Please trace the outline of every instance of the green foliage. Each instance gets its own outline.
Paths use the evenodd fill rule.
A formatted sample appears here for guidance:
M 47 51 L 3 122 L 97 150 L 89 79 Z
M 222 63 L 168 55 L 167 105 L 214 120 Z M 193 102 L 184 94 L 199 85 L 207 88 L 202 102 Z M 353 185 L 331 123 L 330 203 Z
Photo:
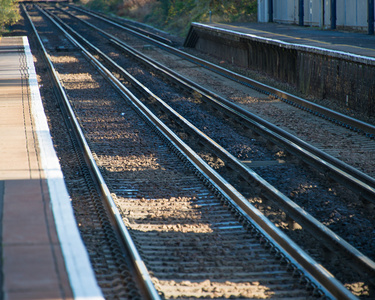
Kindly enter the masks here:
M 211 13 L 211 20 L 214 22 L 234 22 L 239 21 L 246 22 L 251 22 L 256 20 L 257 6 L 257 0 L 200 0 L 160 0 L 160 5 L 164 8 L 160 11 L 153 11 L 153 19 L 159 20 L 155 25 L 160 26 L 164 29 L 171 31 L 176 34 L 185 35 L 189 28 L 191 22 L 208 22 L 210 19 L 210 11 Z
M 257 0 L 162 0 L 89 0 L 89 7 L 93 9 L 116 13 L 126 17 L 135 19 L 142 22 L 148 23 L 162 29 L 181 36 L 185 36 L 192 22 L 208 22 L 210 19 L 210 10 L 212 22 L 251 22 L 256 21 L 257 7 Z
M 244 1 L 238 0 L 224 1 L 226 0 L 211 0 L 209 4 L 210 9 L 212 14 L 212 20 L 216 22 L 237 22 L 235 21 L 251 22 L 256 20 L 257 8 L 257 1 L 251 0 Z
M 20 18 L 20 16 L 18 6 L 18 2 L 15 0 L 0 0 L 0 33 L 3 31 L 6 25 L 11 25 L 17 22 Z
M 122 2 L 122 0 L 92 0 L 87 3 L 87 5 L 90 9 L 105 12 L 116 12 L 118 7 Z

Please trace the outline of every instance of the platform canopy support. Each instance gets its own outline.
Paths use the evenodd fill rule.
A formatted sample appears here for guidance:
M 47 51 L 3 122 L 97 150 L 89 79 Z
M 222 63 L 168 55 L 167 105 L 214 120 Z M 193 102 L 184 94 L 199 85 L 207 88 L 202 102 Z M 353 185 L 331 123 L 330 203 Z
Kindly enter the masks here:
M 337 10 L 336 9 L 336 0 L 331 0 L 331 29 L 336 29 Z
M 373 35 L 374 33 L 374 0 L 368 0 L 368 33 L 369 35 Z
M 268 0 L 268 8 L 269 18 L 269 22 L 273 22 L 273 0 Z
M 299 0 L 299 26 L 304 26 L 304 0 Z

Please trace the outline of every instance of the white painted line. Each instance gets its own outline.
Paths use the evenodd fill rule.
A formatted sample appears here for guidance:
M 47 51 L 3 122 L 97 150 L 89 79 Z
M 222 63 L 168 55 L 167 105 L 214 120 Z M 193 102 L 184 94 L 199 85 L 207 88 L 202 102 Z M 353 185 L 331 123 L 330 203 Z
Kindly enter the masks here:
M 40 94 L 32 55 L 27 37 L 23 37 L 23 41 L 28 69 L 32 111 L 35 122 L 35 127 L 39 144 L 42 166 L 47 178 L 48 185 L 52 206 L 52 210 L 55 221 L 58 236 L 61 246 L 72 290 L 74 295 L 74 299 L 104 299 L 103 295 L 100 288 L 97 283 L 93 270 L 90 263 L 88 254 L 80 235 L 74 216 L 68 192 L 63 177 L 59 162 L 53 146 L 47 121 L 44 111 Z

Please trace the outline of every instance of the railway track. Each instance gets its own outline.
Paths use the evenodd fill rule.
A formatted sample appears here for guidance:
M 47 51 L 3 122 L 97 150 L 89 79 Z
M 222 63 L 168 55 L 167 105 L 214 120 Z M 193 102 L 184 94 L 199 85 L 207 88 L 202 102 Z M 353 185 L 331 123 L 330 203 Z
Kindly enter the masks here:
M 141 38 L 162 48 L 176 55 L 165 55 L 167 54 L 160 55 L 160 51 L 148 51 L 150 45 L 145 45 L 145 43 L 135 42 L 131 38 L 127 37 L 127 43 L 141 50 L 153 59 L 160 61 L 166 65 L 176 69 L 186 77 L 192 77 L 202 85 L 209 86 L 217 93 L 236 103 L 246 106 L 249 106 L 259 114 L 264 116 L 266 119 L 270 118 L 275 123 L 289 130 L 293 130 L 293 128 L 299 124 L 286 124 L 285 120 L 281 119 L 275 119 L 279 111 L 284 116 L 290 109 L 289 116 L 296 117 L 293 109 L 287 105 L 283 106 L 279 101 L 273 101 L 279 98 L 285 102 L 325 119 L 333 123 L 348 129 L 344 138 L 352 137 L 352 146 L 357 147 L 357 144 L 365 144 L 364 149 L 369 152 L 374 149 L 373 144 L 361 138 L 361 133 L 371 139 L 374 135 L 374 126 L 359 120 L 336 112 L 331 109 L 328 109 L 282 91 L 260 83 L 210 63 L 206 60 L 200 59 L 180 50 L 158 42 L 143 35 Z M 211 69 L 245 85 L 251 86 L 265 94 L 270 96 L 270 98 L 255 94 L 253 95 L 246 90 L 247 95 L 241 94 L 242 100 L 239 96 L 233 97 L 233 90 L 229 87 L 235 83 L 232 81 L 226 81 L 224 77 L 219 77 L 221 84 L 211 78 L 216 78 L 210 73 L 204 73 L 203 69 L 198 72 L 190 72 L 189 69 L 194 69 L 193 65 L 186 64 L 186 60 L 181 60 L 181 56 L 185 58 L 196 65 L 200 65 Z M 341 145 L 337 151 L 331 145 L 326 145 L 319 140 L 320 136 L 314 138 L 301 135 L 301 132 L 295 131 L 292 133 L 308 139 L 313 143 L 316 143 L 317 147 L 342 160 L 354 163 L 341 150 Z M 127 28 L 123 21 L 119 24 L 112 22 L 112 29 L 106 24 L 102 15 L 99 16 L 103 22 L 99 23 L 95 19 L 96 15 L 89 12 L 92 24 L 100 24 L 100 28 L 106 28 L 109 32 L 122 38 L 127 35 L 121 34 L 121 31 Z M 372 178 L 374 168 L 371 162 L 374 158 L 370 155 L 365 163 L 354 162 L 359 169 L 366 173 L 371 173 Z M 257 104 L 264 106 L 272 106 L 274 113 L 264 114 L 266 110 L 257 108 Z M 343 143 L 334 135 L 329 138 L 339 145 Z M 357 141 L 357 136 L 347 132 L 360 132 L 360 134 Z M 130 30 L 128 35 L 140 35 L 135 32 Z M 337 128 L 338 132 L 337 135 L 346 132 Z M 73 9 L 79 9 L 82 13 L 82 9 L 75 7 Z M 158 48 L 153 47 L 152 50 L 158 50 Z M 251 101 L 253 97 L 259 98 Z M 319 127 L 323 123 L 319 121 Z M 84 14 L 79 16 L 83 18 Z M 224 92 L 229 89 L 229 92 Z
M 150 59 L 131 48 L 128 47 L 119 40 L 115 40 L 109 35 L 110 40 L 128 54 L 132 55 L 137 58 L 143 63 L 154 68 L 155 70 L 164 72 L 165 76 L 171 81 L 176 80 L 178 85 L 182 83 L 183 87 L 192 86 L 191 92 L 199 93 L 202 98 L 206 98 L 208 102 L 214 102 L 220 108 L 227 106 L 226 113 L 234 119 L 242 119 L 245 121 L 258 123 L 276 134 L 280 135 L 288 141 L 284 143 L 280 143 L 280 138 L 274 138 L 273 134 L 269 134 L 265 131 L 259 130 L 259 126 L 250 126 L 252 129 L 257 128 L 260 133 L 265 136 L 268 134 L 269 139 L 274 141 L 277 140 L 284 148 L 288 149 L 292 152 L 296 152 L 295 147 L 288 144 L 293 143 L 304 149 L 302 152 L 298 153 L 299 156 L 304 156 L 306 161 L 311 162 L 324 173 L 330 173 L 330 176 L 344 183 L 352 186 L 362 197 L 371 202 L 375 199 L 375 180 L 371 177 L 345 164 L 331 156 L 326 154 L 327 151 L 322 151 L 307 144 L 282 130 L 278 130 L 277 127 L 247 111 L 242 109 L 212 92 L 203 88 L 192 81 L 190 81 L 160 64 L 156 64 Z M 373 149 L 373 142 L 366 143 L 368 149 L 363 146 L 366 150 Z M 310 156 L 318 156 L 323 162 L 316 160 Z M 358 186 L 358 181 L 363 182 L 363 188 Z M 368 125 L 367 131 L 372 131 L 372 126 Z M 107 34 L 99 28 L 93 27 L 104 34 Z M 305 156 L 304 151 L 311 153 Z M 332 167 L 325 168 L 328 163 Z M 337 173 L 335 167 L 339 169 Z M 370 190 L 367 186 L 371 186 Z M 347 174 L 343 175 L 344 171 Z
M 164 154 L 166 162 L 164 164 L 166 167 L 169 163 L 171 165 L 169 166 L 173 171 L 174 172 L 179 171 L 184 173 L 185 174 L 187 170 L 183 167 L 179 170 L 174 170 L 176 169 L 175 164 L 177 163 L 175 160 L 171 161 L 171 155 L 170 151 L 166 148 L 165 144 L 160 139 L 159 142 L 155 141 L 155 136 L 149 134 L 149 139 L 151 139 L 150 144 L 154 144 L 155 147 L 156 145 L 157 151 L 159 156 L 163 156 L 163 154 Z M 184 185 L 189 184 L 189 186 L 190 190 L 192 186 L 190 184 L 195 181 L 195 184 L 197 191 L 193 192 L 202 195 L 203 193 L 207 193 L 208 198 L 212 198 L 212 193 L 209 192 L 203 185 L 201 180 L 197 180 L 196 176 L 193 173 L 189 176 L 193 178 L 187 178 L 186 174 L 183 179 Z M 131 125 L 133 122 L 140 123 L 140 120 L 138 115 L 134 116 L 134 112 L 131 108 L 127 107 L 123 107 L 123 109 L 127 109 L 126 114 Z M 242 294 L 247 292 L 252 294 L 256 293 L 258 289 L 256 285 L 253 288 L 252 285 L 245 284 L 245 286 L 250 286 L 245 288 L 239 293 L 243 293 Z M 225 283 L 221 283 L 224 287 L 225 292 L 227 293 L 231 293 L 230 289 L 234 289 L 236 290 L 235 286 L 232 284 L 229 285 Z M 154 251 L 158 248 L 154 247 L 152 252 L 151 253 L 151 259 L 152 257 L 155 262 L 160 262 L 160 256 L 155 257 L 155 253 Z M 92 106 L 90 111 L 87 106 L 83 111 L 91 115 L 92 111 L 93 110 L 97 110 L 96 104 L 93 108 Z M 112 180 L 112 185 L 115 185 L 114 181 L 121 184 L 121 185 L 125 184 L 127 183 L 123 180 L 116 179 Z M 186 284 L 187 280 L 183 285 L 184 285 L 188 291 L 184 293 L 190 294 L 194 293 L 195 287 L 193 288 L 189 288 L 194 291 L 189 291 L 189 289 L 187 285 Z M 176 288 L 172 289 L 167 283 L 167 288 L 161 289 L 164 290 L 166 294 L 167 293 L 171 290 L 176 292 Z M 235 221 L 237 220 L 230 220 L 226 220 L 230 222 L 237 223 L 236 226 L 232 227 L 232 229 L 236 227 L 243 227 Z M 106 155 L 108 155 L 109 150 L 107 145 L 103 150 Z M 259 273 L 263 273 L 264 276 L 267 277 L 267 272 L 261 271 L 261 269 L 258 269 L 258 272 Z M 145 238 L 149 241 L 151 240 L 150 239 L 146 237 L 144 233 L 140 235 L 140 238 Z M 221 213 L 225 216 L 226 215 L 230 215 L 230 213 L 226 212 L 222 209 Z M 207 278 L 207 272 L 206 274 L 199 272 L 199 276 L 204 276 L 202 277 Z M 112 162 L 108 167 L 108 169 L 106 170 L 116 167 Z M 172 249 L 173 250 L 168 250 L 168 249 L 164 247 L 164 251 L 173 251 L 167 254 L 173 255 L 171 254 L 175 251 Z M 218 222 L 216 225 L 221 225 L 221 227 L 225 227 L 226 225 Z M 155 183 L 159 184 L 160 186 L 161 181 L 159 177 L 158 179 Z M 124 191 L 123 185 L 122 188 L 118 188 L 117 191 L 121 191 L 122 189 L 123 193 Z M 171 220 L 167 220 L 166 224 L 168 224 L 168 226 L 171 226 L 170 221 Z M 280 279 L 286 279 L 281 273 L 282 273 L 280 269 L 280 271 L 281 276 Z M 207 293 L 211 294 L 210 287 L 207 288 Z M 148 143 L 143 145 L 143 146 L 147 146 L 149 152 L 150 151 L 151 151 L 149 146 L 147 145 Z M 179 181 L 181 181 L 181 177 L 177 175 L 182 175 L 180 174 L 176 174 Z M 146 176 L 148 184 L 150 183 L 149 179 L 151 178 L 148 176 Z M 154 189 L 149 189 L 148 192 L 150 192 L 155 193 Z M 119 134 L 118 130 L 115 130 L 114 134 L 118 135 Z M 149 127 L 146 125 L 144 130 L 148 131 Z M 140 126 L 136 126 L 135 130 L 140 130 Z M 131 184 L 134 185 L 136 181 L 132 180 L 131 179 Z M 125 189 L 125 193 L 128 193 L 130 191 L 127 187 L 127 189 Z M 169 237 L 166 244 L 167 244 L 172 241 Z M 277 279 L 272 279 L 274 280 L 267 279 L 270 281 L 277 282 Z M 189 238 L 188 240 L 184 239 L 186 243 L 190 243 Z M 135 119 L 129 119 L 132 114 Z M 152 241 L 157 241 L 155 235 Z M 279 286 L 281 285 L 276 283 L 275 287 L 281 287 Z M 301 292 L 295 291 L 297 295 L 301 294 Z M 106 135 L 110 134 L 109 133 L 106 129 L 105 134 Z M 223 231 L 226 229 L 224 228 L 217 228 Z M 177 241 L 181 242 L 181 237 L 179 237 Z M 245 242 L 246 247 L 250 245 L 244 241 L 241 242 Z M 265 264 L 264 268 L 269 268 L 270 266 L 271 265 L 266 266 Z M 141 186 L 138 190 L 138 193 L 141 192 Z M 121 148 L 122 150 L 124 146 L 121 142 Z M 60 70 L 60 74 L 65 70 L 61 69 Z M 99 112 L 99 116 L 100 114 L 102 117 L 103 112 Z M 259 276 L 260 275 L 256 275 L 257 272 L 254 272 L 253 275 Z M 100 146 L 97 150 L 97 152 L 100 152 Z M 158 245 L 163 245 L 160 241 L 159 241 Z M 206 283 L 202 285 L 206 287 L 207 287 L 207 283 Z M 302 295 L 306 292 L 302 289 Z M 209 222 L 210 226 L 212 226 L 212 221 Z M 95 130 L 97 130 L 97 125 L 93 125 L 95 126 Z M 137 229 L 133 229 L 134 232 L 138 231 Z M 171 277 L 178 280 L 178 277 L 174 277 Z M 202 291 L 198 291 L 199 294 L 202 294 Z M 87 126 L 85 126 L 85 130 L 88 130 Z M 132 143 L 130 144 L 134 146 L 134 142 L 130 142 Z M 112 150 L 114 150 L 113 145 L 111 145 Z M 192 201 L 188 201 L 190 206 Z M 138 181 L 142 181 L 141 180 L 138 176 Z M 142 243 L 142 247 L 144 248 L 144 243 Z M 219 291 L 218 291 L 215 293 L 223 293 Z M 201 206 L 198 201 L 197 205 Z M 134 154 L 134 150 L 130 153 Z M 160 191 L 164 192 L 164 189 L 160 190 Z M 229 244 L 232 240 L 228 240 Z M 229 246 L 225 246 L 224 250 Z M 267 257 L 266 253 L 263 253 L 266 257 Z M 189 182 L 186 182 L 187 179 L 189 179 Z M 109 107 L 107 107 L 103 109 L 105 110 Z M 170 174 L 169 173 L 168 178 L 170 178 Z M 217 199 L 215 200 L 219 203 L 220 203 Z M 272 276 L 273 275 L 268 275 L 268 277 Z M 260 288 L 260 293 L 262 293 L 261 289 Z M 51 39 L 49 39 L 49 42 L 51 42 Z M 217 209 L 217 212 L 221 210 Z M 241 238 L 243 238 L 243 235 L 241 235 Z M 146 250 L 141 252 L 146 252 L 147 248 Z M 215 287 L 211 287 L 212 290 Z M 181 295 L 181 292 L 179 292 L 179 295 Z M 172 257 L 168 255 L 167 257 Z M 159 283 L 162 281 L 160 279 Z M 43 37 L 46 39 L 46 36 Z M 160 149 L 160 148 L 164 148 L 165 149 Z M 135 190 L 133 189 L 132 189 L 133 192 Z M 211 197 L 208 195 L 211 194 Z M 159 197 L 161 196 L 163 195 L 159 195 Z M 262 253 L 261 251 L 260 253 L 261 255 Z M 244 232 L 241 233 L 245 233 L 245 230 Z M 285 285 L 284 281 L 283 284 Z M 78 107 L 75 108 L 78 109 Z M 144 153 L 143 150 L 142 153 Z M 123 166 L 123 164 L 120 165 Z M 121 193 L 118 194 L 121 195 Z M 176 215 L 173 216 L 176 217 Z M 163 249 L 163 247 L 160 248 Z M 169 271 L 168 274 L 170 274 Z M 82 114 L 81 117 L 82 119 Z M 92 115 L 91 118 L 93 117 Z M 135 201 L 130 201 L 133 202 Z M 200 214 L 199 212 L 198 215 Z M 255 246 L 257 245 L 252 245 Z M 191 248 L 190 251 L 191 253 Z M 224 252 L 223 255 L 225 254 Z M 207 253 L 206 256 L 207 258 Z M 169 286 L 169 290 L 168 289 Z
M 104 201 L 106 197 L 105 184 L 98 185 L 101 179 L 92 175 L 98 171 L 88 162 L 93 161 L 92 154 L 88 150 L 87 142 L 80 138 L 82 132 L 75 117 L 72 113 L 72 109 L 55 69 L 47 53 L 42 41 L 54 43 L 61 47 L 53 49 L 58 56 L 73 52 L 80 56 L 75 45 L 71 44 L 66 37 L 49 32 L 48 23 L 43 22 L 42 18 L 34 13 L 28 14 L 23 5 L 23 11 L 31 26 L 28 30 L 35 33 L 30 36 L 39 59 L 36 63 L 37 69 L 45 75 L 40 77 L 41 93 L 44 100 L 44 108 L 49 117 L 52 135 L 55 139 L 54 143 L 57 150 L 67 186 L 72 199 L 72 204 L 78 226 L 88 252 L 96 277 L 106 299 L 143 299 L 147 296 L 147 292 L 143 293 L 140 288 L 135 269 L 126 257 L 129 253 L 124 254 L 124 245 L 120 242 L 119 233 L 113 230 L 113 221 L 109 216 L 108 209 Z M 34 23 L 43 35 L 37 35 Z
M 233 118 L 240 118 L 244 115 L 249 119 L 263 126 L 288 140 L 282 146 L 288 150 L 289 143 L 294 143 L 311 154 L 304 157 L 305 161 L 312 163 L 323 172 L 343 183 L 350 186 L 367 201 L 373 202 L 375 187 L 375 181 L 372 176 L 374 170 L 371 157 L 374 147 L 374 143 L 370 140 L 356 136 L 352 138 L 350 142 L 354 145 L 361 145 L 361 148 L 357 150 L 357 154 L 361 154 L 369 153 L 369 156 L 364 158 L 358 167 L 359 162 L 350 161 L 357 167 L 364 169 L 364 173 L 356 168 L 344 163 L 340 160 L 340 156 L 353 156 L 353 150 L 349 151 L 349 154 L 343 154 L 348 145 L 341 145 L 346 141 L 342 138 L 337 138 L 329 144 L 318 143 L 318 147 L 310 147 L 310 145 L 293 136 L 264 120 L 250 113 L 246 109 L 244 110 L 231 102 L 203 88 L 198 86 L 198 90 L 204 98 L 213 98 L 222 106 L 227 106 L 230 114 L 235 110 L 238 114 L 233 114 Z M 371 136 L 374 126 L 355 120 L 351 123 L 351 118 L 347 118 L 345 122 L 350 125 L 352 131 L 355 126 L 362 128 L 364 132 L 370 132 L 366 136 Z M 166 73 L 170 72 L 171 74 L 167 74 L 170 80 L 174 78 L 182 79 L 189 85 L 195 87 L 198 85 L 193 82 L 188 80 L 184 77 L 167 69 Z M 140 53 L 134 53 L 134 49 L 130 50 L 126 48 L 127 53 L 139 57 Z M 310 155 L 319 157 L 322 161 L 321 163 Z M 156 65 L 157 70 L 160 71 L 164 66 Z M 119 41 L 117 44 L 124 49 L 124 45 Z M 296 149 L 293 145 L 289 150 L 293 152 Z M 271 134 L 268 139 L 275 141 Z M 363 182 L 362 188 L 358 184 L 359 181 Z M 329 115 L 331 111 L 326 111 L 324 115 Z M 149 60 L 148 64 L 152 66 L 152 61 Z M 102 31 L 97 26 L 95 30 Z M 304 155 L 301 151 L 298 155 L 302 156 Z M 145 57 L 141 57 L 142 61 L 144 62 Z M 109 37 L 113 43 L 114 41 L 109 35 Z M 284 115 L 287 109 L 283 109 Z M 267 134 L 263 130 L 262 135 Z M 348 135 L 344 130 L 344 136 Z M 331 166 L 326 168 L 327 163 Z M 104 27 L 101 23 L 99 27 Z M 107 34 L 103 30 L 102 34 Z M 314 125 L 318 125 L 316 121 Z M 336 119 L 341 118 L 337 116 Z M 357 125 L 353 122 L 356 121 Z M 278 138 L 280 145 L 280 139 Z
M 374 271 L 373 270 L 372 261 L 369 266 L 366 258 L 363 262 L 362 258 L 362 254 L 356 253 L 355 249 L 348 251 L 347 248 L 348 245 L 339 245 L 344 247 L 342 247 L 337 248 L 336 246 L 337 242 L 337 238 L 335 234 L 330 234 L 326 237 L 326 228 L 321 226 L 322 224 L 318 222 L 318 223 L 313 219 L 309 217 L 305 218 L 305 212 L 297 211 L 295 209 L 295 203 L 294 203 L 290 201 L 285 197 L 278 197 L 278 196 L 274 194 L 270 197 L 270 196 L 266 197 L 269 192 L 267 187 L 266 190 L 262 191 L 263 195 L 263 199 L 265 197 L 266 199 L 262 201 L 264 202 L 268 199 L 271 198 L 271 200 L 275 200 L 275 198 L 278 199 L 276 205 L 277 206 L 281 206 L 286 214 L 287 214 L 287 219 L 291 219 L 295 221 L 297 220 L 304 228 L 310 228 L 312 232 L 312 233 L 314 237 L 319 230 L 324 237 L 325 235 L 325 238 L 323 238 L 323 244 L 325 245 L 329 244 L 331 249 L 336 249 L 333 251 L 338 251 L 339 249 L 341 254 L 346 254 L 350 251 L 353 256 L 350 260 L 353 261 L 353 265 L 365 265 L 365 269 L 367 269 L 369 273 L 365 273 L 365 278 L 370 278 L 372 277 L 367 275 L 370 274 Z M 346 239 L 350 240 L 352 244 L 358 244 L 357 240 L 356 242 L 356 238 L 355 236 L 353 241 L 353 237 L 349 229 L 349 232 L 346 232 L 344 236 Z M 369 217 L 362 218 L 360 222 L 358 219 L 359 224 L 365 224 L 371 222 L 369 219 L 371 220 L 371 216 L 367 216 Z M 320 213 L 321 209 L 318 204 L 313 206 L 310 210 L 311 212 L 316 214 L 316 211 L 312 210 L 315 209 Z M 253 177 L 251 179 L 257 175 L 251 174 L 249 175 L 247 170 L 245 170 L 243 176 L 242 174 L 243 178 L 249 177 Z M 327 219 L 327 217 L 331 219 L 332 218 L 332 214 L 322 218 L 321 214 L 320 216 L 319 214 L 319 219 L 323 221 L 325 223 L 324 219 Z M 271 180 L 274 180 L 275 176 L 274 168 L 272 168 L 271 171 L 272 172 L 271 176 Z M 316 188 L 320 185 L 315 183 L 306 186 L 311 188 L 311 187 Z M 353 197 L 357 197 L 358 196 L 351 195 L 347 195 L 348 201 L 352 201 Z M 340 223 L 335 226 L 335 230 L 336 232 L 338 227 L 342 236 L 342 234 L 340 228 L 340 227 L 342 223 Z M 316 192 L 320 193 L 319 197 L 322 197 L 321 186 L 320 189 L 316 189 Z M 275 214 L 274 212 L 273 212 L 269 212 L 266 214 L 272 215 L 273 219 Z M 278 221 L 280 227 L 284 226 L 282 221 Z M 263 153 L 266 152 L 265 149 L 261 149 L 259 152 Z M 327 201 L 327 198 L 323 197 L 324 200 L 322 206 L 325 206 L 324 201 Z M 367 228 L 370 230 L 369 234 L 371 234 L 371 226 L 370 224 Z M 318 250 L 319 254 L 318 256 L 322 256 L 322 252 L 320 248 L 319 252 Z M 229 129 L 220 129 L 219 132 L 226 131 Z M 272 166 L 273 162 L 271 161 L 265 163 L 270 163 L 269 166 Z M 303 179 L 310 175 L 303 174 Z M 311 197 L 311 193 L 310 196 L 308 193 L 307 197 L 307 201 L 309 201 L 309 196 Z M 255 185 L 259 185 L 260 181 L 256 181 Z M 340 197 L 344 196 L 340 195 L 336 197 L 341 201 Z M 337 200 L 333 202 L 332 199 L 328 201 L 332 201 L 332 203 L 335 203 L 337 204 Z M 369 249 L 369 253 L 371 254 L 371 246 L 367 249 Z M 294 227 L 293 222 L 292 222 L 290 227 L 292 228 Z M 152 81 L 152 79 L 145 79 L 145 81 Z M 331 187 L 326 188 L 330 191 L 333 188 Z M 254 202 L 256 206 L 258 204 L 256 201 L 252 201 Z M 236 185 L 241 190 L 241 186 Z M 100 29 L 96 28 L 97 31 L 100 31 Z M 248 189 L 248 185 L 244 187 Z M 299 241 L 299 243 L 303 243 L 303 241 Z M 263 185 L 263 183 L 260 183 L 260 185 L 264 186 Z M 329 221 L 332 223 L 335 225 L 334 222 Z M 196 122 L 200 122 L 197 119 Z M 336 214 L 335 210 L 333 214 Z M 211 122 L 214 123 L 213 119 Z M 262 164 L 265 165 L 264 161 Z M 306 184 L 305 182 L 305 186 L 303 188 L 307 185 Z M 315 196 L 313 195 L 312 195 L 313 198 Z M 227 161 L 226 159 L 226 163 L 227 165 Z M 238 170 L 238 166 L 236 166 L 237 168 Z M 236 164 L 236 162 L 233 163 Z M 325 178 L 322 179 L 325 180 Z M 253 182 L 250 183 L 253 184 Z M 282 216 L 281 219 L 283 219 Z M 361 213 L 356 213 L 359 214 Z M 348 220 L 351 221 L 353 220 Z M 365 227 L 367 226 L 366 224 Z M 356 257 L 358 258 L 353 258 Z
M 279 99 L 287 103 L 326 119 L 338 125 L 359 133 L 364 134 L 371 139 L 375 138 L 375 126 L 351 117 L 347 115 L 338 113 L 337 111 L 315 104 L 309 101 L 273 87 L 256 81 L 214 64 L 205 59 L 201 59 L 177 48 L 172 46 L 178 46 L 169 39 L 162 40 L 158 34 L 149 33 L 145 33 L 143 29 L 138 28 L 134 25 L 128 24 L 132 22 L 121 18 L 111 18 L 102 14 L 84 9 L 78 6 L 70 5 L 69 7 L 79 11 L 86 15 L 99 19 L 114 26 L 119 29 L 125 30 L 129 34 L 159 47 L 181 58 L 184 58 L 196 64 L 204 67 L 224 76 L 260 91 L 265 94 Z M 187 50 L 190 48 L 184 48 Z
M 247 233 L 244 227 L 238 220 L 230 218 L 229 213 L 222 210 L 222 206 L 219 199 L 212 194 L 212 192 L 202 189 L 197 185 L 188 182 L 188 178 L 192 177 L 191 173 L 186 180 L 183 176 L 186 170 L 178 170 L 170 172 L 172 167 L 169 163 L 170 154 L 165 155 L 163 160 L 163 153 L 158 154 L 163 165 L 170 177 L 160 181 L 160 174 L 145 172 L 138 172 L 145 168 L 144 163 L 139 161 L 136 157 L 134 162 L 130 162 L 119 155 L 113 155 L 114 149 L 108 149 L 108 142 L 102 150 L 98 144 L 97 151 L 101 153 L 111 153 L 102 155 L 106 156 L 116 157 L 116 159 L 107 160 L 99 163 L 106 172 L 108 177 L 113 176 L 113 172 L 122 179 L 110 179 L 111 184 L 114 188 L 117 203 L 125 215 L 131 215 L 123 218 L 131 229 L 133 236 L 140 248 L 144 247 L 147 250 L 142 255 L 147 258 L 145 262 L 156 269 L 159 275 L 154 277 L 154 281 L 159 289 L 163 292 L 165 297 L 173 297 L 178 289 L 183 290 L 188 294 L 195 296 L 192 291 L 197 289 L 201 295 L 206 291 L 207 295 L 219 291 L 220 297 L 226 298 L 227 292 L 231 295 L 236 295 L 235 288 L 230 284 L 223 284 L 223 278 L 217 274 L 223 274 L 223 270 L 227 270 L 230 274 L 231 265 L 225 265 L 221 270 L 216 264 L 227 263 L 228 256 L 237 256 L 237 252 L 242 256 L 242 252 L 232 245 L 241 244 L 240 248 L 244 249 L 248 256 L 253 257 L 258 257 L 256 252 L 249 253 L 247 248 L 252 237 L 245 243 L 240 242 L 236 239 L 232 241 L 226 239 L 227 237 L 238 236 L 242 240 Z M 195 248 L 198 258 L 195 263 L 197 266 L 206 269 L 205 273 L 199 269 L 194 276 L 188 277 L 188 274 L 194 274 L 189 264 L 188 266 L 181 265 L 177 267 L 174 262 L 157 262 L 151 254 L 163 240 L 168 243 L 175 244 L 171 249 L 170 256 L 175 258 L 180 257 L 190 257 Z M 238 264 L 233 270 L 238 271 L 231 276 L 242 275 L 238 278 L 233 278 L 233 282 L 241 281 L 241 276 L 246 284 L 238 286 L 243 294 L 238 294 L 239 297 L 246 297 L 252 293 L 260 292 L 267 294 L 265 290 L 255 288 L 248 285 L 249 278 L 247 278 L 248 274 L 252 274 L 250 269 L 243 269 L 243 262 Z M 230 247 L 223 250 L 221 247 L 212 247 L 212 242 L 205 244 L 206 236 L 213 237 L 215 241 L 222 240 L 225 247 Z M 207 266 L 203 255 L 209 250 L 212 250 L 210 257 L 217 257 L 220 259 L 212 263 L 212 267 L 208 262 L 211 260 L 207 259 Z M 214 278 L 216 277 L 206 270 L 215 268 L 220 271 L 216 274 L 218 282 L 210 280 L 202 284 L 203 278 Z M 159 236 L 164 236 L 157 244 L 150 242 L 148 246 L 144 242 L 152 240 L 143 232 L 151 232 L 150 235 L 154 240 Z M 191 232 L 192 238 L 185 243 L 179 242 L 181 238 Z M 154 165 L 159 167 L 159 163 L 155 163 L 155 158 L 152 159 L 146 163 L 147 169 Z M 157 256 L 168 257 L 163 251 L 167 251 L 165 246 L 162 246 Z M 90 109 L 83 108 L 81 113 L 93 114 L 94 108 L 90 107 Z M 198 209 L 194 212 L 187 212 L 186 209 L 192 206 Z M 267 285 L 272 286 L 270 296 L 277 288 L 269 282 Z M 219 221 L 210 221 L 209 216 L 218 217 Z M 162 270 L 168 270 L 177 274 L 175 277 L 171 277 L 170 273 Z M 170 182 L 174 182 L 178 188 L 174 187 L 171 191 Z M 173 189 L 181 190 L 183 196 L 176 197 L 172 195 L 182 195 Z M 180 135 L 186 135 L 186 129 L 184 132 L 176 128 Z M 181 278 L 190 278 L 181 285 Z M 188 221 L 185 229 L 182 225 L 187 218 Z M 198 146 L 197 150 L 202 153 L 204 148 Z M 54 46 L 50 45 L 50 48 L 58 49 L 59 44 Z M 145 203 L 154 205 L 149 208 L 145 207 Z M 206 156 L 208 156 L 217 160 L 211 153 Z M 204 209 L 204 214 L 201 207 L 210 207 L 210 209 Z M 169 275 L 164 279 L 163 272 L 165 272 Z M 161 118 L 169 119 L 164 113 Z M 141 176 L 134 179 L 134 173 Z M 155 214 L 155 207 L 159 208 L 158 213 Z M 162 234 L 164 231 L 172 233 L 166 235 Z M 128 111 L 122 113 L 128 117 Z M 161 194 L 152 194 L 158 190 Z M 113 57 L 120 57 L 114 52 Z M 192 219 L 194 221 L 193 225 L 189 226 Z M 116 137 L 123 136 L 117 132 Z M 299 295 L 300 291 L 298 288 L 296 295 Z M 208 217 L 202 222 L 203 216 Z M 133 142 L 129 148 L 134 148 Z M 239 210 L 235 204 L 234 210 Z M 264 256 L 269 257 L 265 254 L 261 254 L 260 257 Z M 105 124 L 107 129 L 111 125 Z M 253 195 L 253 199 L 260 195 Z M 280 292 L 279 296 L 286 295 Z M 147 185 L 145 188 L 145 180 L 147 180 Z M 92 124 L 96 128 L 98 124 Z M 161 148 L 160 144 L 155 148 Z M 176 238 L 170 238 L 170 234 Z M 106 131 L 101 134 L 107 135 Z M 133 169 L 133 173 L 128 171 Z M 246 210 L 249 208 L 245 204 Z M 276 269 L 276 273 L 281 271 Z M 310 284 L 309 288 L 315 284 Z M 110 138 L 111 141 L 116 138 Z M 261 148 L 259 152 L 264 151 Z M 148 149 L 146 153 L 151 152 Z M 155 181 L 150 180 L 155 178 L 156 177 Z M 184 185 L 185 181 L 189 183 Z M 195 228 L 197 232 L 191 229 Z M 201 230 L 203 230 L 203 240 L 202 234 Z M 255 246 L 256 249 L 261 246 Z M 154 113 L 158 113 L 156 109 Z M 267 223 L 267 219 L 263 221 Z M 112 142 L 110 147 L 113 147 Z

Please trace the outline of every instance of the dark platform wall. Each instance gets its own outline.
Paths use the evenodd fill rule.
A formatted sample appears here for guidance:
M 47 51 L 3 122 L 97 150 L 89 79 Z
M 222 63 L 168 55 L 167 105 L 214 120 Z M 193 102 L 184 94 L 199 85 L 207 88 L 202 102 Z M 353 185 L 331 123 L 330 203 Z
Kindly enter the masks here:
M 194 22 L 185 41 L 185 46 L 192 47 L 238 66 L 263 72 L 279 80 L 293 85 L 304 94 L 325 99 L 337 100 L 344 105 L 371 116 L 375 116 L 375 60 L 345 53 L 318 48 L 292 44 L 224 30 L 203 25 Z

